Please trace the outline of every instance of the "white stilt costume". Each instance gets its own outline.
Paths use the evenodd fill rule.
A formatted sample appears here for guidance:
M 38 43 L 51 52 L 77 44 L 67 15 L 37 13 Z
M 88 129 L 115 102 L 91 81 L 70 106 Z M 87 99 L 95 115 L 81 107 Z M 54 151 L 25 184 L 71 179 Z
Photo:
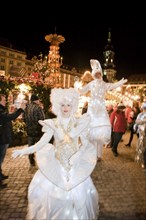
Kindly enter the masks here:
M 102 154 L 102 150 L 104 143 L 105 145 L 110 142 L 111 134 L 111 126 L 108 113 L 106 109 L 105 100 L 105 96 L 107 91 L 112 90 L 122 85 L 127 82 L 127 79 L 122 78 L 120 81 L 113 83 L 108 83 L 104 81 L 103 82 L 102 73 L 102 69 L 100 64 L 98 60 L 92 59 L 91 58 L 90 62 L 92 70 L 92 75 L 94 79 L 86 85 L 82 87 L 79 91 L 80 94 L 84 94 L 90 91 L 91 96 L 88 104 L 88 108 L 87 113 L 91 116 L 90 131 L 90 139 L 95 146 L 97 146 L 97 153 L 99 158 L 101 158 Z

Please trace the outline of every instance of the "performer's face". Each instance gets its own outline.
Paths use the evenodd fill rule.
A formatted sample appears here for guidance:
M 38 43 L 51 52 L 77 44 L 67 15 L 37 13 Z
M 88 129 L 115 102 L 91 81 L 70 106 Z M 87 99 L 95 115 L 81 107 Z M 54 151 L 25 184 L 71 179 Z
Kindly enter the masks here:
M 102 77 L 101 73 L 100 72 L 96 72 L 95 75 L 96 80 L 97 79 L 101 79 Z
M 71 113 L 71 104 L 61 104 L 61 112 L 63 117 L 69 117 Z

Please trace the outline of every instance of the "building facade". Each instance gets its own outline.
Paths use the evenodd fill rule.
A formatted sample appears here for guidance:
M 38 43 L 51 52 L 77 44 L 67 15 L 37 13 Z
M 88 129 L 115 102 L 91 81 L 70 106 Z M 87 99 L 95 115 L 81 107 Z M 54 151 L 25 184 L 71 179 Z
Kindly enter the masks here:
M 41 66 L 43 64 L 44 60 L 39 60 L 37 57 L 36 60 L 32 59 L 31 60 L 27 58 L 27 53 L 1 45 L 0 46 L 0 77 L 13 78 L 19 79 L 20 78 L 24 80 L 28 81 L 28 79 L 33 80 L 42 80 L 42 75 L 40 74 L 43 74 L 42 70 L 44 66 L 39 70 L 34 68 L 35 64 L 39 61 L 39 65 Z M 74 67 L 70 70 L 64 67 L 65 68 L 59 68 L 60 73 L 59 71 L 60 80 L 58 85 L 56 86 L 59 87 L 66 88 L 73 87 L 76 77 L 82 78 L 80 77 L 84 74 L 80 72 L 78 72 Z M 45 84 L 51 87 L 55 87 L 54 84 L 50 84 L 50 81 L 46 81 L 48 80 L 48 76 L 46 76 L 44 80 L 43 78 Z M 48 63 L 44 64 L 47 65 L 44 67 L 49 68 Z

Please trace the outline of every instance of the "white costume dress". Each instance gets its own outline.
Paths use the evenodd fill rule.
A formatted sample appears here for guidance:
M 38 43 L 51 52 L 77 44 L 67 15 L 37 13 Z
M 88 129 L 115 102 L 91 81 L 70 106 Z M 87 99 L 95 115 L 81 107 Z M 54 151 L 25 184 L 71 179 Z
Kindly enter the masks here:
M 104 144 L 106 145 L 110 142 L 111 134 L 111 125 L 108 113 L 106 107 L 105 102 L 105 98 L 106 92 L 114 89 L 124 84 L 126 80 L 122 79 L 115 83 L 110 83 L 104 82 L 102 78 L 100 79 L 95 79 L 86 85 L 81 89 L 80 90 L 80 94 L 84 94 L 90 91 L 91 92 L 90 99 L 88 104 L 88 108 L 87 113 L 91 116 L 90 131 L 90 140 L 96 145 L 98 145 L 98 157 L 101 157 L 102 153 L 102 148 Z
M 87 135 L 87 129 L 90 118 L 85 114 L 80 118 L 74 118 L 62 119 L 60 123 L 57 119 L 48 119 L 43 121 L 39 121 L 43 127 L 42 129 L 44 134 L 38 143 L 31 147 L 22 150 L 22 155 L 36 152 L 36 160 L 39 168 L 32 180 L 29 186 L 28 193 L 28 213 L 26 219 L 37 220 L 90 220 L 97 219 L 99 210 L 98 203 L 99 202 L 98 193 L 94 185 L 90 176 L 96 164 L 97 152 L 96 148 L 90 143 L 88 142 Z M 53 134 L 55 141 L 54 145 L 48 143 L 52 136 Z M 71 136 L 72 140 L 70 143 L 67 135 Z

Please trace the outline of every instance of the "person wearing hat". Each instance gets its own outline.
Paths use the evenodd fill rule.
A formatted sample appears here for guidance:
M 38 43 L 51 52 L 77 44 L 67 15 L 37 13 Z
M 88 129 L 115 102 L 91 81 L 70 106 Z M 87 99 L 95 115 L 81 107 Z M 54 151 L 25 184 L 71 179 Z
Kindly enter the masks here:
M 91 118 L 90 129 L 90 139 L 94 144 L 97 148 L 98 152 L 98 161 L 101 161 L 103 145 L 107 145 L 110 143 L 111 135 L 111 125 L 105 103 L 105 98 L 106 92 L 115 89 L 120 86 L 127 82 L 127 79 L 124 79 L 124 78 L 117 82 L 113 83 L 106 82 L 104 81 L 102 75 L 103 77 L 102 69 L 99 61 L 95 59 L 90 59 L 90 63 L 92 70 L 91 74 L 93 78 L 93 80 L 86 85 L 81 88 L 78 88 L 78 90 L 81 95 L 90 92 L 90 100 L 89 100 L 87 113 L 89 114 Z
M 118 155 L 118 150 L 117 152 L 119 142 L 121 141 L 123 134 L 125 134 L 125 133 L 127 129 L 127 121 L 126 119 L 124 109 L 125 111 L 125 106 L 121 103 L 119 103 L 117 107 L 117 110 L 112 112 L 110 116 L 110 120 L 112 128 L 113 134 L 113 142 L 111 147 L 112 147 L 113 154 L 117 157 Z
M 24 113 L 24 120 L 26 124 L 26 128 L 28 141 L 28 146 L 30 146 L 34 144 L 39 140 L 43 133 L 42 133 L 40 124 L 38 122 L 39 120 L 43 120 L 45 119 L 45 115 L 43 110 L 39 102 L 40 102 L 39 98 L 36 94 L 32 94 L 30 99 L 30 103 L 27 106 Z M 32 154 L 30 155 L 29 156 L 29 161 L 31 166 L 35 166 L 35 156 L 36 155 Z
M 146 169 L 146 103 L 145 101 L 142 105 L 141 110 L 142 108 L 142 112 L 140 112 L 137 116 L 135 123 L 138 127 L 138 141 L 136 150 L 135 161 L 141 164 L 142 168 Z

